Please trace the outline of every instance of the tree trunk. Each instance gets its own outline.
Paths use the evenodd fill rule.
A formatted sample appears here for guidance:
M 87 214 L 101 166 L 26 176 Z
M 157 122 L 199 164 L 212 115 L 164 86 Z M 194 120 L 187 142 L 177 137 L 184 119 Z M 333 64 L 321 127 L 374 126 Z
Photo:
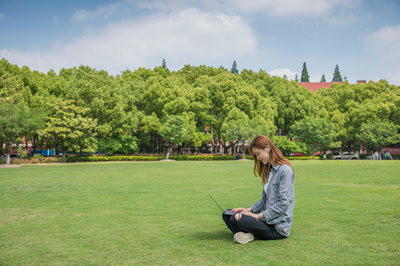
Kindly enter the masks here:
M 169 159 L 170 149 L 170 145 L 168 145 L 168 147 L 166 159 L 167 161 Z
M 245 155 L 246 152 L 244 148 L 245 140 L 243 140 L 242 145 L 243 159 L 247 159 L 245 157 Z
M 6 146 L 6 164 L 10 164 L 10 145 L 7 141 Z
M 39 137 L 35 134 L 33 137 L 33 146 L 32 157 L 35 153 L 37 148 L 37 137 Z

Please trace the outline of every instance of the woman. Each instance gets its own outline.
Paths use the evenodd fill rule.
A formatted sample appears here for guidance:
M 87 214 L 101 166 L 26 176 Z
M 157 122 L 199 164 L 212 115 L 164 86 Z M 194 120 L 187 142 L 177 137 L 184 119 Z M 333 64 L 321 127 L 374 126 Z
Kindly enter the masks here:
M 244 244 L 254 240 L 254 236 L 264 240 L 282 239 L 289 236 L 293 218 L 293 212 L 295 204 L 294 181 L 294 170 L 292 166 L 270 139 L 263 135 L 258 135 L 252 142 L 249 147 L 249 151 L 254 159 L 254 174 L 260 176 L 262 181 L 263 187 L 262 198 L 249 208 L 238 208 L 232 209 L 233 215 L 222 215 L 223 219 L 228 227 L 234 234 L 234 241 L 238 243 Z

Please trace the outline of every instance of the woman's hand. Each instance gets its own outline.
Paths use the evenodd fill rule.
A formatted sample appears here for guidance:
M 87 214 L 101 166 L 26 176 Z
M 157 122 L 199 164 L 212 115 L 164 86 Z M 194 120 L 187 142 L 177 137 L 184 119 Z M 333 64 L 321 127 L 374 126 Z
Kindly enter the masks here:
M 231 211 L 235 213 L 238 212 L 242 213 L 245 212 L 251 212 L 251 208 L 246 208 L 248 209 L 244 208 L 235 208 L 231 210 Z

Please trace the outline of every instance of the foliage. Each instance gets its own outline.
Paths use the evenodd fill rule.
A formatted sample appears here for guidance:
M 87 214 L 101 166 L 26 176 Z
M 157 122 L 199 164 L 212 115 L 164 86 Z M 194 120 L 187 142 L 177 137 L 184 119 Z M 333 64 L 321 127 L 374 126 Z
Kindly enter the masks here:
M 232 74 L 239 74 L 239 70 L 238 70 L 236 61 L 234 61 L 232 65 L 232 66 L 231 70 L 230 70 Z
M 381 150 L 383 146 L 394 144 L 400 142 L 400 135 L 399 133 L 400 129 L 400 125 L 395 125 L 394 123 L 386 121 L 370 121 L 362 124 L 360 132 L 360 138 L 367 146 L 371 148 L 371 150 L 377 151 Z
M 302 152 L 302 148 L 295 142 L 289 139 L 288 137 L 284 136 L 273 136 L 271 139 L 277 147 L 284 155 L 288 155 L 291 153 L 298 152 Z
M 326 82 L 326 79 L 324 73 L 321 77 L 320 83 L 321 82 Z
M 322 158 L 319 156 L 287 156 L 286 158 L 289 160 L 313 160 L 311 159 L 315 160 L 319 160 Z
M 235 74 L 222 67 L 194 66 L 186 65 L 178 71 L 171 71 L 161 65 L 152 69 L 140 68 L 134 71 L 127 70 L 116 76 L 110 75 L 105 71 L 83 66 L 62 69 L 57 73 L 53 71 L 42 73 L 11 64 L 5 59 L 0 59 L 0 142 L 6 144 L 5 152 L 9 153 L 11 143 L 22 143 L 22 138 L 33 143 L 33 149 L 55 149 L 57 154 L 103 152 L 109 154 L 158 153 L 162 154 L 169 150 L 176 154 L 188 150 L 204 153 L 223 145 L 226 154 L 228 149 L 244 151 L 246 141 L 259 134 L 270 136 L 277 135 L 292 139 L 295 133 L 293 125 L 306 118 L 313 117 L 331 122 L 334 126 L 333 144 L 342 143 L 342 149 L 357 149 L 362 145 L 372 146 L 371 142 L 361 132 L 362 127 L 372 122 L 386 122 L 400 125 L 400 87 L 389 84 L 383 80 L 366 84 L 334 84 L 315 93 L 304 87 L 299 87 L 297 82 L 269 75 L 264 71 L 244 70 Z M 325 145 L 319 139 L 314 148 L 304 147 L 304 141 L 294 143 L 307 154 L 309 149 L 317 149 Z M 302 80 L 309 77 L 304 62 Z M 377 139 L 381 146 L 385 143 L 382 139 Z M 283 149 L 287 153 L 293 148 L 288 147 Z M 317 131 L 324 135 L 326 140 L 326 132 Z
M 49 111 L 51 109 L 51 115 L 46 122 L 46 126 L 40 133 L 41 136 L 53 142 L 64 152 L 68 151 L 77 152 L 95 152 L 97 147 L 96 146 L 95 132 L 97 124 L 96 120 L 94 120 L 86 116 L 89 110 L 88 108 L 76 106 L 74 101 L 68 100 L 63 100 L 59 98 L 54 98 L 52 101 L 47 103 Z
M 33 159 L 40 159 L 44 157 L 43 155 L 39 154 L 35 154 L 33 157 Z
M 27 158 L 27 154 L 26 150 L 19 146 L 17 150 L 17 156 L 19 159 L 23 159 Z
M 337 132 L 335 124 L 327 119 L 320 117 L 313 117 L 309 116 L 304 118 L 301 120 L 296 122 L 292 127 L 293 134 L 294 138 L 300 140 L 310 146 L 313 152 L 320 150 L 325 150 L 330 148 L 334 148 L 340 146 L 340 143 L 336 142 L 337 136 Z
M 304 61 L 303 66 L 301 78 L 301 82 L 310 82 L 309 77 L 309 75 L 307 69 L 306 64 Z
M 335 68 L 333 75 L 333 79 L 332 82 L 342 82 L 342 78 L 340 73 L 338 65 L 336 65 Z
M 162 156 L 69 156 L 64 159 L 68 162 L 87 162 L 108 161 L 157 161 L 165 158 Z M 216 161 L 223 160 L 235 160 L 235 156 L 231 155 L 172 155 L 168 158 L 179 161 L 209 161 L 218 160 Z

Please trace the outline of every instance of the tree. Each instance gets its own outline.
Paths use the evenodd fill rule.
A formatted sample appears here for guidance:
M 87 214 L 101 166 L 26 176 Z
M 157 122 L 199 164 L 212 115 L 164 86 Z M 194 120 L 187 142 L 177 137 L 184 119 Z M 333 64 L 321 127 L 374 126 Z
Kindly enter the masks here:
M 24 130 L 24 124 L 26 120 L 27 116 L 27 107 L 22 104 L 15 104 L 5 103 L 0 100 L 0 144 L 5 143 L 6 149 L 7 159 L 7 163 L 10 163 L 9 159 L 11 148 L 11 144 L 15 143 L 22 138 Z
M 324 73 L 321 78 L 320 82 L 326 82 L 326 79 Z
M 342 82 L 342 78 L 340 73 L 338 65 L 336 63 L 334 74 L 333 73 L 333 78 L 332 82 Z
M 166 60 L 164 59 L 162 59 L 162 66 L 164 69 L 168 69 L 167 68 Z
M 304 61 L 303 66 L 301 78 L 301 82 L 310 82 L 309 79 L 309 75 L 307 69 L 306 64 Z
M 388 121 L 370 121 L 362 124 L 360 132 L 360 140 L 368 147 L 375 151 L 380 152 L 383 147 L 387 145 L 395 144 L 400 142 L 400 133 L 399 135 L 400 126 Z
M 75 102 L 71 100 L 64 100 L 60 98 L 53 98 L 47 103 L 50 114 L 47 119 L 45 128 L 39 134 L 50 143 L 54 143 L 63 153 L 65 157 L 66 151 L 77 153 L 88 152 L 90 153 L 95 152 L 97 147 L 95 138 L 97 122 L 87 116 L 89 109 L 87 108 L 76 106 Z
M 298 152 L 302 152 L 302 148 L 295 142 L 290 140 L 288 137 L 284 136 L 272 136 L 272 140 L 277 147 L 283 154 L 287 156 L 288 155 L 291 153 Z
M 340 146 L 340 143 L 336 142 L 337 135 L 335 126 L 332 122 L 327 119 L 320 117 L 313 117 L 309 116 L 304 118 L 301 120 L 296 122 L 292 127 L 292 134 L 295 139 L 300 140 L 308 145 L 312 149 L 313 157 L 315 152 L 321 149 L 325 151 L 326 149 Z
M 170 158 L 169 157 L 170 149 L 177 145 L 181 145 L 184 140 L 186 133 L 185 123 L 185 119 L 181 116 L 177 115 L 172 115 L 167 118 L 166 122 L 162 125 L 161 132 L 161 136 L 166 140 L 168 145 L 168 149 L 166 159 Z
M 232 65 L 232 66 L 231 70 L 230 70 L 232 74 L 239 74 L 239 71 L 238 70 L 236 61 L 234 61 Z
M 242 141 L 242 151 L 243 149 L 243 145 L 245 140 L 250 139 L 251 135 L 249 120 L 248 116 L 236 107 L 231 110 L 226 118 L 223 123 L 221 129 L 221 135 L 224 141 L 229 141 L 232 149 L 236 143 Z
M 298 75 L 297 73 L 295 76 L 295 81 L 298 82 L 299 82 Z
M 304 116 L 317 115 L 320 109 L 322 103 L 316 100 L 313 92 L 303 86 L 300 87 L 295 83 L 282 80 L 282 82 L 273 84 L 270 92 L 271 98 L 268 98 L 268 101 L 271 101 L 276 109 L 277 113 L 274 117 L 274 123 L 277 128 L 281 130 L 281 135 L 290 136 L 290 128 L 293 123 L 302 119 Z

